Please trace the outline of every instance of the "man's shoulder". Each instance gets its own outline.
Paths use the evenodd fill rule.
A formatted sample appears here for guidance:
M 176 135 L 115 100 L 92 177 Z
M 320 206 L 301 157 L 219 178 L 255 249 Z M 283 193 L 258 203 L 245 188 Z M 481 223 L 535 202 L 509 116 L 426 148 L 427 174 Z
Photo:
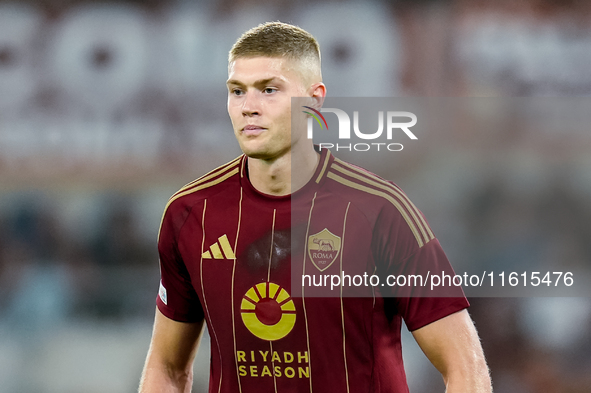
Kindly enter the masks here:
M 400 187 L 393 182 L 385 179 L 374 173 L 362 167 L 346 162 L 335 157 L 328 170 L 327 177 L 333 181 L 332 186 L 337 188 L 340 192 L 338 193 L 349 196 L 355 195 L 373 203 L 385 204 L 392 203 L 392 198 L 400 199 L 406 196 Z
M 347 199 L 373 223 L 382 217 L 381 223 L 391 220 L 398 222 L 405 222 L 409 229 L 409 233 L 415 238 L 420 248 L 435 237 L 422 213 L 413 203 L 398 185 L 360 167 L 335 158 L 328 171 L 327 178 L 332 180 L 330 187 L 331 193 Z
M 212 170 L 195 180 L 187 184 L 182 187 L 170 197 L 165 210 L 169 210 L 172 206 L 187 205 L 193 205 L 196 203 L 228 189 L 227 187 L 237 183 L 242 168 L 243 154 L 233 160 Z

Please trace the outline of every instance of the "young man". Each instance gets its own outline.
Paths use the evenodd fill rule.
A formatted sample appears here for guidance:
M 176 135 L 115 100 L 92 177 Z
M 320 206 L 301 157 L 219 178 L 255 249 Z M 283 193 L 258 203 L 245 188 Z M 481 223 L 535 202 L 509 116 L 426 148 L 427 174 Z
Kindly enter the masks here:
M 468 303 L 462 295 L 450 298 L 394 297 L 392 292 L 381 288 L 369 297 L 292 297 L 292 264 L 301 263 L 304 269 L 335 273 L 361 268 L 382 274 L 452 270 L 421 213 L 395 185 L 337 159 L 327 151 L 316 152 L 311 140 L 306 139 L 305 116 L 297 119 L 292 133 L 291 97 L 307 97 L 309 106 L 320 109 L 326 93 L 320 70 L 320 53 L 316 40 L 302 29 L 274 21 L 247 31 L 232 48 L 229 60 L 228 109 L 236 137 L 244 155 L 189 184 L 172 196 L 165 209 L 159 236 L 161 279 L 153 335 L 139 392 L 189 392 L 192 384 L 192 364 L 206 320 L 211 338 L 210 392 L 408 392 L 401 354 L 400 331 L 403 318 L 423 351 L 443 376 L 448 392 L 491 392 L 488 371 L 474 326 L 466 311 Z M 327 251 L 330 260 L 321 261 L 310 256 L 313 245 Z M 306 235 L 293 237 L 294 230 Z

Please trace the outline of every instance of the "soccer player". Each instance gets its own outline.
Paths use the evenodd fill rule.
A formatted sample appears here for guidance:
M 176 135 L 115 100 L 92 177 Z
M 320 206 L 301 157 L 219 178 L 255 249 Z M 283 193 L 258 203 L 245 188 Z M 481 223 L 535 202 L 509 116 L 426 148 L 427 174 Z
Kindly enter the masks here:
M 305 289 L 292 287 L 292 264 L 306 273 L 334 274 L 367 271 L 382 275 L 452 270 L 426 220 L 396 185 L 335 158 L 326 148 L 319 153 L 306 135 L 305 114 L 292 130 L 291 97 L 305 97 L 311 108 L 319 109 L 327 92 L 321 77 L 319 45 L 311 35 L 298 27 L 278 22 L 263 24 L 245 33 L 234 45 L 229 56 L 228 109 L 236 137 L 244 154 L 178 190 L 165 207 L 158 242 L 161 276 L 153 334 L 139 392 L 191 392 L 192 364 L 206 321 L 211 337 L 210 393 L 311 392 L 408 392 L 401 352 L 400 331 L 403 320 L 428 358 L 442 374 L 448 392 L 491 392 L 490 378 L 475 328 L 466 310 L 468 303 L 462 293 L 454 297 L 395 297 L 391 287 L 378 287 L 370 296 L 348 297 L 341 295 L 321 298 L 306 296 Z M 300 297 L 290 295 L 297 290 L 303 292 Z

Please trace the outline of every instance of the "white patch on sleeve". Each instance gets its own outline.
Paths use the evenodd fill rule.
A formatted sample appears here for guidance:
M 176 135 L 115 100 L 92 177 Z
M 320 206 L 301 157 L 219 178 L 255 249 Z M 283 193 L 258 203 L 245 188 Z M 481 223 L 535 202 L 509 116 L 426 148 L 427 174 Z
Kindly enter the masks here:
M 167 304 L 167 292 L 165 287 L 163 285 L 161 280 L 160 282 L 159 291 L 158 293 L 161 300 L 166 306 Z

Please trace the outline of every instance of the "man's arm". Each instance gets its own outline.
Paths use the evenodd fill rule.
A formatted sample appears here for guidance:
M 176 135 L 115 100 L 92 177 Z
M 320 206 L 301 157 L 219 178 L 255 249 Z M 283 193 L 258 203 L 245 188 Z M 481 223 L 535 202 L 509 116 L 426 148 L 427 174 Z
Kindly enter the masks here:
M 412 332 L 415 339 L 432 364 L 441 372 L 446 386 L 446 393 L 488 393 L 492 392 L 491 380 L 477 332 L 467 310 L 462 310 L 416 330 Z
M 177 322 L 166 317 L 157 308 L 152 337 L 140 384 L 139 393 L 190 393 L 193 380 L 192 365 L 203 331 L 203 321 L 192 323 Z

